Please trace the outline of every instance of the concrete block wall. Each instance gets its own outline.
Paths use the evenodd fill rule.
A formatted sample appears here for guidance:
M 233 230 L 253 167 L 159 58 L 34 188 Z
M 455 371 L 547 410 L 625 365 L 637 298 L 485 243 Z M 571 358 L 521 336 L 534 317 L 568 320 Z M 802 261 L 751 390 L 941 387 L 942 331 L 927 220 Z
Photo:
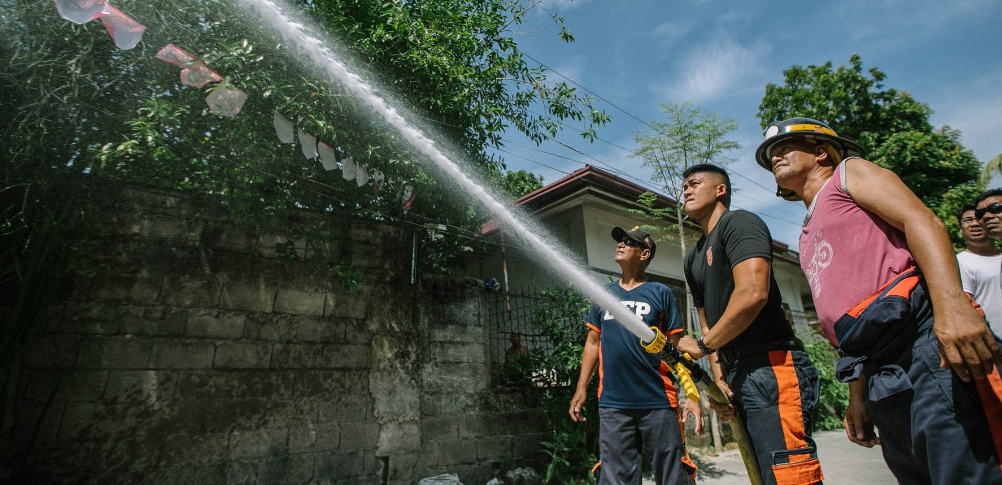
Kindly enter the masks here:
M 410 252 L 393 249 L 410 244 L 410 235 L 394 228 L 355 224 L 351 236 L 367 253 L 356 261 L 362 275 L 355 293 L 345 291 L 333 275 L 301 259 L 310 256 L 305 245 L 295 246 L 299 261 L 279 257 L 273 247 L 283 236 L 249 233 L 178 195 L 125 190 L 106 220 L 107 239 L 68 285 L 67 294 L 54 305 L 21 359 L 21 382 L 12 437 L 15 457 L 30 464 L 32 483 L 222 483 L 409 484 L 438 473 L 459 473 L 464 484 L 486 483 L 505 461 L 524 463 L 537 459 L 540 421 L 532 411 L 532 396 L 502 394 L 490 388 L 486 330 L 481 318 L 480 282 L 426 277 L 416 288 L 410 285 Z

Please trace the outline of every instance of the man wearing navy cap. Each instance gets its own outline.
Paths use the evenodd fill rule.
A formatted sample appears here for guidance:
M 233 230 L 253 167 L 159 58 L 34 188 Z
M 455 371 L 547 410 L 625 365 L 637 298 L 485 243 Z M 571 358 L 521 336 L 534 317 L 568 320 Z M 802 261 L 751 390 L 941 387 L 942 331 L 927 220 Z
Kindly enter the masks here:
M 589 330 L 583 353 L 577 388 L 568 411 L 574 422 L 585 421 L 581 408 L 586 399 L 587 385 L 595 369 L 599 368 L 600 465 L 598 479 L 601 484 L 635 484 L 641 481 L 641 457 L 645 448 L 651 458 L 655 481 L 660 485 L 694 484 L 696 468 L 686 452 L 682 424 L 683 418 L 678 411 L 678 393 L 674 378 L 667 365 L 654 355 L 643 350 L 637 338 L 619 323 L 611 313 L 593 304 L 586 321 Z M 683 332 L 682 322 L 672 291 L 665 285 L 647 280 L 645 271 L 656 251 L 656 244 L 648 232 L 638 227 L 628 230 L 616 226 L 611 233 L 617 243 L 615 259 L 622 269 L 623 278 L 608 285 L 608 290 L 648 325 L 659 328 L 673 343 L 677 343 Z M 696 415 L 696 433 L 701 434 L 703 426 L 702 412 L 697 402 L 689 400 L 685 404 L 684 416 Z

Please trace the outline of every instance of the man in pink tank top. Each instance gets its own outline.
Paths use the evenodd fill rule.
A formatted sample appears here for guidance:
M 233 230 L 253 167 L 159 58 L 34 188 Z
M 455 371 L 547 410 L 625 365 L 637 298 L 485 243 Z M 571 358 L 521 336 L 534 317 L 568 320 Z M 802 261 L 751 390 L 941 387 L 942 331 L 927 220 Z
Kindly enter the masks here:
M 881 445 L 886 463 L 901 483 L 936 484 L 1002 484 L 1002 382 L 996 368 L 1002 361 L 999 344 L 981 314 L 962 290 L 958 267 L 944 225 L 892 172 L 863 159 L 859 145 L 839 136 L 824 123 L 808 118 L 794 118 L 771 124 L 755 155 L 758 163 L 775 175 L 780 195 L 789 200 L 803 200 L 809 208 L 800 240 L 801 264 L 810 284 L 823 331 L 841 355 L 836 376 L 850 387 L 850 400 L 844 421 L 848 439 L 863 446 Z

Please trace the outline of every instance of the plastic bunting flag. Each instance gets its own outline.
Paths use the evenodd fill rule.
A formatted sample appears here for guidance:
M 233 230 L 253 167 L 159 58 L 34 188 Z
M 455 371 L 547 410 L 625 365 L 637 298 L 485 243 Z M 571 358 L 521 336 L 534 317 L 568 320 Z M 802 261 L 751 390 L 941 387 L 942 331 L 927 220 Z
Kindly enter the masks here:
M 295 142 L 294 124 L 289 120 L 275 110 L 273 123 L 277 135 L 280 141 L 285 144 L 290 144 Z
M 372 175 L 373 183 L 373 190 L 378 193 L 379 189 L 383 186 L 385 180 L 385 176 L 382 172 L 378 170 L 374 170 Z
M 337 164 L 334 149 L 332 148 L 324 142 L 319 142 L 318 149 L 319 156 L 324 169 L 327 171 L 331 171 L 337 168 Z
M 108 4 L 100 18 L 118 48 L 122 50 L 129 50 L 135 47 L 141 40 L 146 27 L 130 17 L 114 6 Z
M 410 185 L 406 185 L 403 192 L 402 197 L 402 206 L 405 212 L 411 208 L 413 204 L 415 199 L 414 188 Z
M 356 180 L 357 187 L 361 187 L 367 183 L 369 179 L 368 169 L 364 165 L 360 165 L 357 167 Z
M 101 16 L 107 6 L 106 0 L 55 0 L 55 4 L 58 12 L 61 17 L 77 24 L 82 24 Z
M 353 157 L 347 157 L 342 160 L 342 175 L 345 180 L 352 180 L 356 178 L 356 167 L 352 158 Z
M 316 137 L 304 131 L 300 126 L 298 129 L 298 138 L 300 142 L 303 155 L 308 159 L 312 159 L 318 157 L 317 148 L 317 142 Z
M 205 99 L 212 113 L 225 117 L 233 117 L 238 114 L 247 98 L 247 95 L 241 90 L 221 85 L 212 90 Z
M 180 78 L 183 84 L 194 87 L 202 87 L 209 83 L 214 82 L 222 81 L 222 77 L 215 71 L 209 68 L 204 61 L 197 57 L 190 54 L 173 44 L 168 44 L 157 53 L 156 57 L 166 62 L 182 67 Z

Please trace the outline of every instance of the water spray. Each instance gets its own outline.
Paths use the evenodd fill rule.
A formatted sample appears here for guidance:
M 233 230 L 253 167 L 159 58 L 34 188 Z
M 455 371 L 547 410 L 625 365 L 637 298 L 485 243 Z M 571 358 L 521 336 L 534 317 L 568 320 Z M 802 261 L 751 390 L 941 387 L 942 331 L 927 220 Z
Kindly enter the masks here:
M 238 0 L 241 4 L 257 11 L 262 19 L 289 40 L 287 44 L 295 47 L 367 106 L 376 115 L 391 126 L 410 144 L 483 205 L 505 225 L 511 228 L 540 255 L 539 259 L 567 277 L 576 288 L 591 298 L 594 303 L 613 314 L 618 322 L 637 337 L 648 352 L 657 354 L 670 365 L 684 367 L 715 401 L 727 404 L 729 400 L 713 382 L 713 378 L 686 356 L 681 355 L 660 331 L 650 328 L 636 315 L 551 244 L 543 240 L 535 229 L 468 175 L 427 136 L 404 117 L 357 74 L 350 70 L 330 48 L 316 35 L 310 34 L 311 28 L 289 16 L 284 10 L 271 0 Z M 739 417 L 731 422 L 753 485 L 761 483 L 755 456 L 745 428 Z

